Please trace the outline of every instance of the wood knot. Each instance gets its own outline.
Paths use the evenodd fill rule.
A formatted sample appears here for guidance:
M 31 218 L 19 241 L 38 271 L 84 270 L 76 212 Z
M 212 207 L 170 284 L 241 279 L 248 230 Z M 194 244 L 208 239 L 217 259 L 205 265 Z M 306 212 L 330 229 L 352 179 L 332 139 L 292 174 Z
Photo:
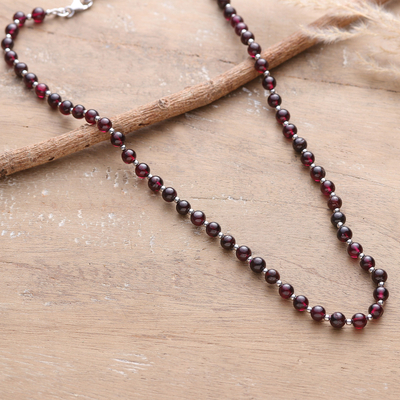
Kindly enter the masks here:
M 169 101 L 166 99 L 159 99 L 158 104 L 159 108 L 162 109 L 167 109 L 169 106 Z

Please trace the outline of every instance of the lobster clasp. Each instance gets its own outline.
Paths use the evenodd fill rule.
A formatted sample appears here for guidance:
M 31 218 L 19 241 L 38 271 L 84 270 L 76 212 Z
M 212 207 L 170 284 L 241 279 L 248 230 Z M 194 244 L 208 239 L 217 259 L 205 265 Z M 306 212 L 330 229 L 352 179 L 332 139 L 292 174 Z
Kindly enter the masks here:
M 93 4 L 93 0 L 73 0 L 72 4 L 70 6 L 66 7 L 65 6 L 65 11 L 69 13 L 67 16 L 69 18 L 73 17 L 76 12 L 84 11 L 90 8 Z

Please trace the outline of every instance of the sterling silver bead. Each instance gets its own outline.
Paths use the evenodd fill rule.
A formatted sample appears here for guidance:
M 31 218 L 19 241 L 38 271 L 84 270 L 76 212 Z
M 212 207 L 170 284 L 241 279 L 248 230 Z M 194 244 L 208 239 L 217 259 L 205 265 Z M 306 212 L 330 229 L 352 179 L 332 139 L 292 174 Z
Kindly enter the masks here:
M 210 222 L 206 221 L 202 224 L 206 227 L 210 224 L 208 223 Z
M 310 166 L 311 169 L 315 167 L 315 164 L 313 162 Z
M 193 214 L 194 210 L 192 209 L 191 208 L 188 212 L 189 215 Z M 164 188 L 165 190 L 165 187 Z
M 329 321 L 331 317 L 329 314 L 326 314 L 324 318 L 325 321 Z
M 218 238 L 223 239 L 221 238 L 225 235 L 221 232 L 218 233 Z
M 326 178 L 322 178 L 320 181 L 320 183 L 324 183 L 326 180 Z
M 278 111 L 281 110 L 281 107 L 279 105 L 274 108 Z
M 6 34 L 6 38 L 12 38 L 11 34 Z
M 248 41 L 248 44 L 250 44 L 254 42 L 254 39 L 250 38 Z M 244 29 L 241 31 L 242 34 L 248 30 Z
M 239 245 L 238 244 L 235 244 L 233 249 L 236 251 L 237 249 L 238 251 Z
M 17 60 L 16 58 L 13 62 L 14 66 L 15 65 L 20 62 L 19 61 L 18 58 Z
M 359 259 L 361 259 L 366 255 L 364 253 L 360 253 L 359 255 Z
M 21 20 L 15 19 L 14 22 L 16 25 L 19 25 L 20 21 Z
M 344 225 L 343 224 L 342 222 L 338 222 L 337 227 L 338 228 L 339 228 Z
M 349 245 L 353 242 L 351 241 L 353 240 L 349 239 L 345 242 Z
M 376 268 L 372 267 L 368 270 L 369 272 L 370 273 L 371 273 L 375 271 L 375 269 Z
M 308 150 L 307 149 L 303 149 L 302 152 L 303 153 L 307 152 Z
M 288 121 L 284 121 L 283 125 L 286 126 L 290 123 Z
M 262 57 L 261 56 L 260 54 L 256 54 L 255 57 L 256 60 L 258 60 Z
M 26 15 L 26 19 L 28 20 L 32 19 L 32 13 L 31 15 L 30 13 Z
M 148 174 L 147 179 L 149 180 L 154 176 L 152 174 Z
M 271 94 L 275 93 L 275 89 L 271 89 L 270 92 Z
M 115 129 L 114 128 L 110 128 L 109 132 L 111 136 L 115 131 Z
M 384 287 L 385 283 L 386 282 L 379 282 L 379 286 L 382 287 Z
M 248 257 L 247 261 L 250 263 L 253 259 L 253 257 L 249 256 L 251 257 Z
M 132 163 L 136 166 L 140 163 L 138 162 L 140 161 L 136 160 Z
M 296 297 L 297 296 L 293 293 L 290 297 L 291 300 L 294 300 Z
M 268 70 L 264 72 L 263 75 L 266 77 L 270 75 L 270 70 L 269 72 Z
M 48 98 L 51 94 L 52 94 L 50 90 L 47 90 L 49 91 L 45 91 L 47 92 L 45 93 Z
M 335 192 L 332 192 L 330 195 L 330 197 L 332 197 L 336 195 Z
M 368 321 L 371 321 L 373 318 L 374 317 L 370 314 L 368 314 L 367 317 Z
M 23 70 L 21 73 L 22 76 L 24 76 L 29 72 L 27 70 Z
M 335 212 L 339 212 L 340 210 L 340 208 L 336 208 L 332 211 L 335 213 Z
M 35 88 L 40 84 L 37 82 L 35 82 L 31 85 Z
M 346 325 L 351 325 L 352 324 L 352 320 L 350 319 L 346 319 Z
M 96 123 L 97 122 L 102 118 L 100 116 L 96 116 L 95 119 Z
M 293 141 L 294 140 L 299 136 L 296 134 L 294 134 L 292 137 Z
M 120 147 L 121 151 L 127 150 L 126 149 L 126 145 L 123 145 Z
M 174 200 L 176 204 L 177 203 L 181 200 L 180 199 L 177 195 Z M 204 224 L 207 222 L 207 224 L 208 224 L 207 220 Z
M 311 313 L 312 309 L 311 305 L 310 307 L 309 305 L 306 310 L 308 313 Z
M 279 279 L 276 283 L 277 286 L 280 287 L 282 286 L 282 281 L 280 280 Z
M 383 300 L 379 300 L 377 303 L 382 306 L 384 305 L 384 301 Z

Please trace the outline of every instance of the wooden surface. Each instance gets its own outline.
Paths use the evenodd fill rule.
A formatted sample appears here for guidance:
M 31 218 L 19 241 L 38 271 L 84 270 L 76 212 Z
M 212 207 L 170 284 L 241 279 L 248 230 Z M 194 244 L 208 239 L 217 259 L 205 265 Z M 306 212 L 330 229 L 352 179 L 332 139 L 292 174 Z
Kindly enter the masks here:
M 368 48 L 369 38 L 356 41 L 318 46 L 284 64 L 273 73 L 292 119 L 336 185 L 354 236 L 388 273 L 390 295 L 382 321 L 370 323 L 362 333 L 346 326 L 341 332 L 311 321 L 310 315 L 296 312 L 289 302 L 280 299 L 276 291 L 207 236 L 149 190 L 146 183 L 135 178 L 132 169 L 121 162 L 119 152 L 106 142 L 52 163 L 5 178 L 0 183 L 1 214 L 0 293 L 0 390 L 2 399 L 279 399 L 399 399 L 399 269 L 399 116 L 400 84 L 391 77 L 374 75 L 357 67 L 355 52 Z M 127 141 L 145 162 L 195 208 L 205 210 L 208 221 L 215 220 L 279 271 L 283 280 L 292 283 L 297 294 L 307 294 L 311 305 L 323 304 L 329 313 L 340 310 L 349 318 L 356 312 L 366 312 L 373 300 L 371 279 L 347 256 L 344 246 L 337 241 L 324 198 L 279 130 L 258 79 L 216 103 L 132 134 Z M 50 19 L 43 25 L 22 30 L 15 46 L 19 57 L 52 89 L 75 103 L 98 109 L 102 115 L 113 115 L 214 77 L 246 58 L 246 50 L 224 21 L 214 1 L 97 1 L 92 10 L 68 20 Z M 0 65 L 1 152 L 35 143 L 79 126 L 79 122 L 56 113 L 27 91 L 4 63 Z M 266 48 L 318 17 L 318 13 L 292 8 L 273 0 L 236 0 L 234 5 Z M 4 0 L 0 20 L 4 27 L 17 9 L 29 12 L 37 3 Z M 41 0 L 44 8 L 64 4 Z M 397 13 L 400 9 L 396 3 L 390 8 Z

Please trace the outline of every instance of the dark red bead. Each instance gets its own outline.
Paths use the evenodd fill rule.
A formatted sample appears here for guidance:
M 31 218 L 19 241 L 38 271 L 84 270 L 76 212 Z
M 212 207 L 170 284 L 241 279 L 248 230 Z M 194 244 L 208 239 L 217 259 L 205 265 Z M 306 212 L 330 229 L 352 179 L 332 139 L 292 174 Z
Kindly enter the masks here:
M 254 42 L 253 42 L 248 45 L 248 54 L 253 58 L 258 54 L 260 54 L 262 50 L 261 47 L 258 43 Z
M 176 209 L 179 214 L 183 215 L 187 215 L 189 211 L 191 208 L 191 206 L 189 202 L 185 200 L 180 200 L 177 204 Z
M 175 189 L 171 187 L 166 187 L 162 193 L 162 198 L 167 202 L 173 202 L 177 196 L 177 193 Z
M 376 287 L 373 293 L 373 297 L 374 297 L 376 301 L 383 300 L 381 301 L 385 301 L 387 300 L 389 296 L 389 292 L 387 288 L 383 287 Z
M 200 211 L 194 211 L 191 215 L 191 222 L 196 226 L 202 226 L 206 220 L 206 216 L 205 216 L 204 212 Z
M 369 314 L 374 318 L 372 319 L 378 319 L 382 316 L 384 312 L 384 308 L 380 305 L 376 303 L 370 306 L 368 310 Z
M 229 22 L 233 14 L 236 14 L 236 10 L 232 6 L 228 6 L 224 8 L 223 14 L 226 20 Z
M 24 77 L 24 82 L 25 84 L 28 89 L 32 89 L 33 87 L 34 82 L 37 82 L 38 80 L 37 76 L 35 74 L 31 73 L 27 73 Z
M 324 307 L 317 305 L 312 308 L 311 313 L 310 313 L 313 320 L 319 322 L 323 320 L 325 318 L 326 314 Z
M 255 40 L 253 39 L 255 38 L 253 34 L 253 33 L 247 30 L 241 34 L 241 41 L 244 45 L 248 45 L 248 41 L 251 39 Z
M 74 118 L 79 119 L 83 119 L 85 115 L 84 116 L 85 107 L 82 105 L 77 105 L 73 107 L 72 114 Z
M 45 18 L 46 14 L 46 13 L 44 9 L 40 7 L 36 7 L 32 12 L 31 14 L 33 19 L 35 23 L 42 23 Z
M 363 252 L 363 248 L 362 245 L 356 242 L 354 242 L 347 246 L 347 251 L 350 257 L 354 259 L 357 259 L 359 255 Z
M 254 67 L 256 71 L 260 72 L 258 73 L 263 73 L 268 70 L 269 63 L 265 59 L 261 58 L 257 60 L 256 61 Z
M 346 222 L 346 218 L 345 214 L 339 211 L 338 212 L 334 212 L 331 217 L 331 222 L 333 225 L 333 226 L 337 227 L 337 225 L 340 221 L 341 222 L 344 224 Z
M 124 144 L 125 140 L 125 136 L 123 133 L 116 131 L 111 135 L 110 140 L 112 145 L 116 147 L 120 147 Z
M 307 143 L 305 139 L 300 137 L 297 137 L 297 138 L 293 140 L 292 146 L 293 148 L 297 153 L 301 153 L 303 150 L 307 148 Z
M 321 179 L 325 177 L 326 173 L 323 167 L 319 166 L 314 166 L 316 167 L 311 168 L 310 173 L 311 178 L 316 182 L 320 182 Z
M 269 90 L 273 90 L 276 86 L 276 82 L 275 78 L 269 75 L 265 77 L 264 78 L 262 82 L 262 86 L 263 84 L 264 89 Z
M 122 151 L 121 156 L 123 161 L 127 164 L 133 164 L 136 159 L 136 154 L 134 150 L 130 149 L 125 149 L 127 150 Z
M 315 162 L 315 157 L 313 153 L 309 151 L 306 151 L 301 154 L 301 161 L 303 165 L 308 167 Z
M 330 324 L 335 328 L 341 328 L 345 325 L 346 321 L 346 320 L 345 316 L 341 313 L 340 312 L 336 312 L 332 314 L 330 320 Z
M 369 271 L 370 268 L 374 268 L 375 266 L 375 261 L 373 257 L 371 256 L 365 255 L 360 261 L 360 265 L 363 270 L 368 271 Z
M 13 20 L 19 20 L 19 24 L 18 25 L 19 27 L 23 27 L 27 18 L 26 19 L 26 15 L 23 12 L 19 11 L 15 13 L 13 17 Z
M 328 206 L 332 211 L 338 208 L 341 208 L 342 204 L 342 202 L 341 198 L 335 195 L 336 196 L 331 196 L 328 201 Z
M 348 242 L 346 241 L 352 238 L 352 233 L 351 229 L 345 226 L 341 226 L 338 230 L 337 235 L 338 240 L 342 242 Z
M 277 93 L 273 93 L 269 95 L 268 99 L 268 103 L 270 107 L 274 108 L 280 105 L 282 101 L 281 97 Z
M 1 43 L 1 46 L 3 50 L 7 49 L 7 48 L 11 50 L 14 46 L 14 42 L 12 38 L 7 37 L 3 39 Z
M 321 184 L 320 189 L 323 194 L 327 196 L 328 196 L 335 191 L 335 187 L 334 183 L 328 180 L 327 180 L 322 183 Z
M 282 132 L 284 136 L 288 139 L 292 139 L 292 138 L 296 133 L 297 135 L 297 127 L 294 125 L 290 123 L 288 124 L 283 126 L 283 128 Z
M 261 273 L 266 267 L 266 263 L 264 259 L 260 257 L 256 257 L 251 260 L 250 265 L 251 270 L 256 273 Z
M 248 28 L 247 24 L 243 22 L 239 22 L 241 23 L 238 23 L 234 29 L 236 34 L 239 36 L 241 36 L 243 30 L 247 30 Z
M 152 176 L 148 181 L 148 187 L 154 192 L 158 192 L 160 191 L 162 186 L 163 186 L 163 180 L 161 177 L 157 176 Z
M 28 67 L 25 63 L 21 62 L 18 62 L 18 63 L 14 65 L 14 71 L 15 73 L 18 77 L 22 77 L 23 76 L 22 73 L 24 70 L 28 71 Z
M 45 98 L 46 94 L 46 93 L 49 89 L 47 85 L 42 83 L 39 83 L 35 88 L 35 92 L 38 98 L 43 99 Z
M 367 324 L 367 318 L 364 314 L 360 313 L 355 313 L 357 314 L 354 314 L 351 320 L 352 320 L 352 323 L 355 329 L 363 329 Z
M 145 163 L 141 163 L 136 166 L 135 171 L 136 175 L 140 178 L 145 178 L 149 175 L 150 171 L 150 167 L 146 164 Z
M 62 100 L 61 96 L 60 95 L 56 93 L 52 93 L 48 98 L 48 100 L 47 100 L 50 107 L 54 109 L 57 109 Z
M 14 65 L 14 61 L 18 58 L 17 53 L 12 50 L 9 51 L 4 54 L 4 58 L 6 62 L 9 66 L 13 66 Z
M 299 311 L 305 311 L 307 308 L 309 304 L 308 298 L 302 295 L 299 295 L 294 298 L 293 303 L 294 308 Z
M 285 109 L 282 109 L 277 111 L 275 116 L 278 123 L 283 124 L 286 122 L 288 122 L 290 119 L 290 115 L 289 111 Z
M 279 291 L 280 296 L 285 299 L 289 299 L 294 293 L 294 289 L 292 286 L 292 285 L 285 283 L 280 286 Z
M 206 233 L 211 237 L 217 237 L 218 235 L 221 231 L 221 227 L 218 223 L 214 222 L 212 222 L 208 224 L 206 228 Z
M 234 237 L 230 235 L 224 235 L 221 239 L 220 243 L 223 248 L 227 250 L 232 250 L 234 247 L 236 243 L 236 241 Z
M 271 284 L 275 284 L 279 281 L 280 277 L 280 276 L 279 272 L 273 269 L 268 269 L 265 275 L 265 279 L 267 283 Z
M 86 122 L 92 125 L 96 124 L 96 117 L 100 116 L 99 115 L 97 111 L 92 109 L 89 109 L 85 114 L 85 118 Z
M 243 22 L 243 18 L 242 17 L 238 15 L 235 15 L 231 17 L 230 22 L 232 27 L 235 28 L 237 24 Z
M 217 0 L 218 4 L 221 9 L 224 9 L 226 5 L 230 3 L 230 0 Z
M 112 127 L 112 123 L 108 118 L 104 117 L 97 122 L 97 126 L 100 131 L 104 133 L 108 132 Z
M 12 39 L 16 39 L 17 35 L 18 37 L 19 29 L 16 23 L 10 23 L 5 29 L 5 33 L 11 35 Z
M 245 261 L 250 257 L 252 253 L 250 249 L 246 246 L 240 246 L 236 251 L 236 257 L 241 261 Z
M 377 284 L 378 284 L 381 282 L 386 282 L 388 277 L 386 271 L 382 269 L 376 269 L 372 272 L 371 277 L 373 282 Z
M 69 115 L 71 114 L 71 110 L 73 107 L 73 106 L 72 102 L 68 100 L 64 100 L 59 106 L 59 111 L 64 115 Z

